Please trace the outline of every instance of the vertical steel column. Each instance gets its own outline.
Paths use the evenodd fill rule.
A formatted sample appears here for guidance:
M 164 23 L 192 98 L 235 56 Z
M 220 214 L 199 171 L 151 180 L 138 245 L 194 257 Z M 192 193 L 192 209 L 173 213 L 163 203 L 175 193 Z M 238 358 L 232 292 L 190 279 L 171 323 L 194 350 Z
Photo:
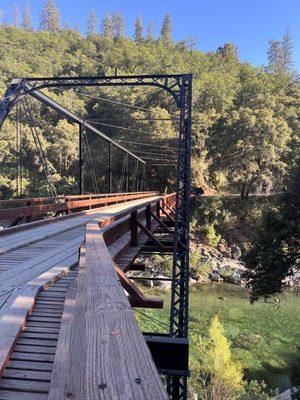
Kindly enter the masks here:
M 109 193 L 112 193 L 112 155 L 111 142 L 108 142 L 109 150 L 109 164 L 108 162 L 109 172 L 108 170 L 109 175 L 108 179 L 109 183 Z
M 84 151 L 84 143 L 85 127 L 84 123 L 81 123 L 79 126 L 79 194 L 84 194 L 84 159 L 83 155 Z
M 175 231 L 174 238 L 173 269 L 172 277 L 173 276 L 171 300 L 170 325 L 170 335 L 174 337 L 188 337 L 189 275 L 189 210 L 190 206 L 189 202 L 190 192 L 190 164 L 191 142 L 191 118 L 192 96 L 192 75 L 186 75 L 181 77 L 180 92 L 180 118 L 178 147 L 178 163 L 177 176 L 176 199 Z M 173 400 L 187 399 L 187 381 L 186 377 L 174 377 L 168 378 L 168 390 Z

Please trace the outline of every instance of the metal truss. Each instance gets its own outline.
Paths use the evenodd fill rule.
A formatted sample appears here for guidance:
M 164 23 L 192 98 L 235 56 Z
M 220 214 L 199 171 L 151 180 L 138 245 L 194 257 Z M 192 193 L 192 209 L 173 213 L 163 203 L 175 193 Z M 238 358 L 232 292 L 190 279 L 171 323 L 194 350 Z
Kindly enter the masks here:
M 189 289 L 189 221 L 190 169 L 191 137 L 192 80 L 192 74 L 176 74 L 174 75 L 143 75 L 121 76 L 79 77 L 28 78 L 13 81 L 5 95 L 4 101 L 0 105 L 0 128 L 9 112 L 19 97 L 30 94 L 35 97 L 44 88 L 102 87 L 117 86 L 154 86 L 166 91 L 172 96 L 180 112 L 178 147 L 177 189 L 176 202 L 175 227 L 173 262 L 173 271 L 170 318 L 170 336 L 176 338 L 188 338 L 188 311 Z M 173 376 L 168 378 L 168 391 L 172 400 L 187 399 L 187 376 Z

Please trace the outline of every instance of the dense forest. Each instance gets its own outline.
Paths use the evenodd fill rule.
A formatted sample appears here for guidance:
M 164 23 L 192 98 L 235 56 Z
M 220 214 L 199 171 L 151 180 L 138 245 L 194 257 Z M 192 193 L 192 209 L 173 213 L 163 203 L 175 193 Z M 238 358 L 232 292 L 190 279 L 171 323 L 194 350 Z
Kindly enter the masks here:
M 101 33 L 97 32 L 99 24 L 94 11 L 90 12 L 85 35 L 67 25 L 62 28 L 58 10 L 53 1 L 47 1 L 41 11 L 40 30 L 33 31 L 29 3 L 23 13 L 18 7 L 14 7 L 12 25 L 3 15 L 0 31 L 0 94 L 3 95 L 11 78 L 37 76 L 84 76 L 124 74 L 181 73 L 193 73 L 193 141 L 192 172 L 193 186 L 219 192 L 236 192 L 246 197 L 251 192 L 283 191 L 286 177 L 294 166 L 299 147 L 300 113 L 300 87 L 292 62 L 292 38 L 288 31 L 281 40 L 270 41 L 267 66 L 255 67 L 249 63 L 239 62 L 237 47 L 229 42 L 221 46 L 214 52 L 204 53 L 197 49 L 195 40 L 191 38 L 178 42 L 172 40 L 171 16 L 166 14 L 159 37 L 154 37 L 152 21 L 145 30 L 140 15 L 136 20 L 134 38 L 125 36 L 125 22 L 121 14 L 106 15 L 102 22 Z M 142 149 L 129 142 L 134 140 L 155 145 L 176 147 L 177 123 L 178 112 L 171 98 L 161 91 L 145 89 L 111 89 L 96 91 L 92 89 L 60 91 L 52 91 L 50 95 L 80 116 L 98 121 L 98 128 L 108 135 L 128 142 L 127 146 L 138 153 Z M 19 117 L 21 121 L 22 141 L 19 156 L 16 146 L 16 116 L 14 110 L 1 131 L 1 163 L 0 184 L 1 198 L 47 193 L 49 189 L 41 173 L 41 167 L 26 119 L 21 109 Z M 32 100 L 32 107 L 41 137 L 42 143 L 58 193 L 76 192 L 78 147 L 77 143 L 78 127 L 60 118 L 52 111 Z M 98 172 L 105 163 L 99 157 L 101 145 L 91 136 L 94 167 Z M 173 174 L 160 167 L 163 185 L 168 186 L 174 182 Z M 22 185 L 16 178 L 16 169 L 12 167 L 20 157 L 22 166 Z M 108 190 L 102 181 L 99 177 L 98 187 L 100 191 Z M 158 151 L 154 146 L 149 151 Z

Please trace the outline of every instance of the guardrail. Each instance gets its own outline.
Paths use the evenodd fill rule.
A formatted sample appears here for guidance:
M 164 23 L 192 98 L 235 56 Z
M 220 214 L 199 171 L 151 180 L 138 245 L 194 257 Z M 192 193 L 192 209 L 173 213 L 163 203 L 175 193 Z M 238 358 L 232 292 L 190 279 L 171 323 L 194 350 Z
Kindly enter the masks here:
M 0 209 L 0 221 L 13 221 L 13 226 L 25 219 L 25 222 L 30 222 L 33 217 L 41 216 L 50 213 L 58 213 L 62 212 L 67 214 L 88 209 L 96 208 L 128 201 L 157 196 L 158 192 L 142 192 L 120 193 L 106 194 L 86 195 L 82 195 L 50 197 L 4 200 L 0 201 L 0 206 L 12 206 L 12 207 Z M 20 205 L 19 207 L 15 207 L 16 204 Z

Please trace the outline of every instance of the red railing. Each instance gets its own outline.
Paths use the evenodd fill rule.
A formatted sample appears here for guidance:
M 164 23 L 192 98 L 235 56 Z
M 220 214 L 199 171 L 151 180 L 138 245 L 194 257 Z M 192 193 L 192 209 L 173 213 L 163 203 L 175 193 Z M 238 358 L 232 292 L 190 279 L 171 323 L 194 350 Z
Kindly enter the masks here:
M 129 201 L 156 196 L 158 195 L 158 192 L 141 192 L 121 193 L 86 195 L 60 196 L 56 197 L 26 198 L 22 199 L 2 200 L 0 201 L 0 221 L 16 221 L 26 219 L 26 222 L 30 222 L 31 218 L 44 215 L 48 213 L 54 213 L 56 214 L 61 212 L 66 214 L 119 203 Z M 4 206 L 11 206 L 11 207 L 1 209 Z

